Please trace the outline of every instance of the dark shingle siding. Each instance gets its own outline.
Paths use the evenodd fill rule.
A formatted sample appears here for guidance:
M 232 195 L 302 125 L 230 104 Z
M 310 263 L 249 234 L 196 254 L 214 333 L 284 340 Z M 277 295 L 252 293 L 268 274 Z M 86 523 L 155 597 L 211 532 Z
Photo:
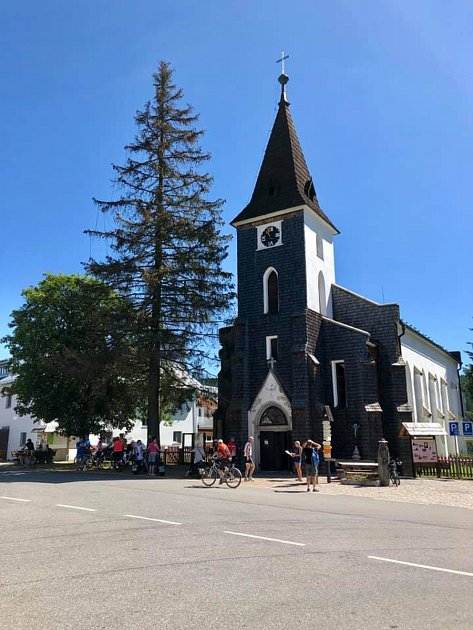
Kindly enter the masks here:
M 288 104 L 281 101 L 251 199 L 249 203 L 239 215 L 233 220 L 233 224 L 250 219 L 254 219 L 303 204 L 311 208 L 334 229 L 338 231 L 319 206 L 315 191 L 311 199 L 307 194 L 306 187 L 312 179 L 310 175 L 291 116 Z M 273 196 L 269 194 L 270 183 L 276 186 L 278 190 Z

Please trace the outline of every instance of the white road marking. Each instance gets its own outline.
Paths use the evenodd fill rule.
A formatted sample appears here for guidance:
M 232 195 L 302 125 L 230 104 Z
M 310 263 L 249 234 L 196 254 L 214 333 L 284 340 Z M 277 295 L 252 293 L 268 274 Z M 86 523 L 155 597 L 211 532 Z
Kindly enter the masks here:
M 265 537 L 236 532 L 230 531 L 224 531 L 224 533 L 229 534 L 251 538 L 264 540 L 286 544 L 300 546 L 306 546 L 306 543 L 301 543 L 284 540 Z
M 82 507 L 64 504 L 56 504 L 57 507 L 61 507 L 70 509 L 74 509 L 84 511 L 94 512 L 98 510 L 95 509 Z
M 140 516 L 128 514 L 123 515 L 126 517 L 150 521 L 157 522 L 174 525 L 182 525 L 182 523 L 165 520 L 159 519 Z
M 388 562 L 420 568 L 437 571 L 450 573 L 468 576 L 473 577 L 473 573 L 438 567 L 427 565 L 418 564 L 409 562 L 380 557 L 372 556 L 368 556 L 368 558 L 383 561 Z
M 29 502 L 32 500 L 27 499 L 15 498 L 3 496 L 0 496 L 0 499 L 10 500 L 12 501 L 25 502 Z

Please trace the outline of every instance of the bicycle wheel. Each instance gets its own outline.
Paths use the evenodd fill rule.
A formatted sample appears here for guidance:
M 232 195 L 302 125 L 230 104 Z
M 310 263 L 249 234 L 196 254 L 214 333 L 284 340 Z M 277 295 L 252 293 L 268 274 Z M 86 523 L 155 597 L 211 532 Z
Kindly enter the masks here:
M 98 462 L 98 468 L 104 470 L 110 470 L 112 467 L 112 460 L 110 459 L 103 459 L 102 461 Z
M 391 484 L 396 486 L 396 487 L 400 485 L 400 481 L 398 476 L 396 474 L 392 473 L 390 473 L 390 482 Z
M 217 471 L 213 468 L 207 468 L 202 471 L 201 481 L 202 479 L 203 484 L 209 487 L 213 485 L 216 481 L 217 477 Z
M 238 488 L 241 483 L 242 479 L 242 475 L 240 470 L 235 467 L 231 467 L 227 472 L 225 476 L 225 481 L 228 486 L 235 489 Z
M 87 455 L 82 461 L 82 462 L 81 466 L 82 470 L 91 470 L 93 466 L 93 461 L 91 456 L 89 455 Z

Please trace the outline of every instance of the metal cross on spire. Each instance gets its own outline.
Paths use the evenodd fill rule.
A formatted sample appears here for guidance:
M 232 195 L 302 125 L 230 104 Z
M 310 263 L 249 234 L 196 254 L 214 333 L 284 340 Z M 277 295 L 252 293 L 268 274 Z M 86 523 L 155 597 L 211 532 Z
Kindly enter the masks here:
M 284 51 L 282 49 L 281 54 L 281 58 L 276 61 L 276 63 L 281 63 L 281 69 L 283 76 L 285 73 L 285 60 L 289 58 L 289 55 L 284 55 Z
M 285 60 L 289 58 L 289 55 L 285 55 L 283 50 L 281 53 L 281 58 L 276 61 L 276 63 L 282 63 L 282 72 L 278 79 L 278 80 L 281 85 L 281 99 L 280 103 L 283 102 L 288 104 L 285 87 L 289 79 L 285 72 Z

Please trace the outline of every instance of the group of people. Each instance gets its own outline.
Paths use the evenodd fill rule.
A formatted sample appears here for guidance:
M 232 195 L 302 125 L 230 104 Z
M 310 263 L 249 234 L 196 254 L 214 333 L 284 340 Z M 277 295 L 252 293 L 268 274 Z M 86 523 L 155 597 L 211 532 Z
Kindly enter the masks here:
M 103 460 L 106 455 L 110 454 L 115 465 L 126 463 L 131 459 L 133 460 L 134 470 L 137 474 L 141 472 L 146 472 L 151 476 L 156 474 L 159 463 L 159 446 L 157 437 L 153 437 L 147 446 L 140 440 L 128 442 L 124 434 L 122 432 L 120 435 L 113 438 L 111 442 L 107 440 L 104 436 L 100 436 L 96 445 L 92 446 L 88 437 L 84 436 L 77 441 L 76 446 L 77 451 L 76 458 L 78 468 L 82 467 L 85 460 L 92 453 L 98 461 Z
M 220 483 L 223 483 L 223 471 L 226 467 L 231 466 L 236 464 L 237 448 L 235 439 L 233 437 L 226 443 L 221 439 L 215 439 L 213 443 L 212 456 L 215 457 L 220 473 Z M 243 454 L 245 467 L 244 476 L 244 481 L 253 481 L 253 477 L 255 466 L 253 455 L 253 451 L 254 437 L 249 437 L 243 449 Z M 193 454 L 192 463 L 187 475 L 197 474 L 200 468 L 204 467 L 207 455 L 202 445 L 196 445 L 192 452 Z
M 21 464 L 21 460 L 25 464 L 32 465 L 37 464 L 52 463 L 56 451 L 50 448 L 48 444 L 43 439 L 38 443 L 36 447 L 30 437 L 19 451 L 18 456 Z
M 287 451 L 287 454 L 292 457 L 298 481 L 303 483 L 302 472 L 302 465 L 304 462 L 305 468 L 305 472 L 307 480 L 307 492 L 309 492 L 312 483 L 312 492 L 318 492 L 318 470 L 320 461 L 319 450 L 322 448 L 320 444 L 310 439 L 308 439 L 301 445 L 300 441 L 295 441 L 292 452 Z
M 322 445 L 308 438 L 305 442 L 295 441 L 293 451 L 285 451 L 293 460 L 298 482 L 303 482 L 303 464 L 304 464 L 308 493 L 312 488 L 312 492 L 318 492 L 318 474 L 320 459 L 319 452 Z M 223 483 L 223 471 L 225 467 L 235 465 L 237 452 L 235 438 L 231 438 L 226 444 L 222 439 L 214 439 L 212 455 L 216 460 L 220 473 L 220 482 Z M 252 481 L 255 469 L 254 456 L 254 438 L 250 436 L 243 449 L 244 477 L 244 481 Z M 187 475 L 197 474 L 200 468 L 205 467 L 206 455 L 205 449 L 200 444 L 193 449 L 193 460 Z
M 128 462 L 132 457 L 136 473 L 144 471 L 151 476 L 156 474 L 157 467 L 160 462 L 158 438 L 153 437 L 147 446 L 140 440 L 128 442 L 123 433 L 113 438 L 111 442 L 100 436 L 97 444 L 92 446 L 88 437 L 84 436 L 77 441 L 77 466 L 81 468 L 87 456 L 93 453 L 97 459 L 103 459 L 109 451 L 115 463 Z M 303 463 L 307 482 L 307 491 L 318 492 L 318 471 L 320 459 L 319 452 L 322 445 L 308 438 L 305 442 L 295 441 L 292 451 L 285 451 L 293 460 L 297 480 L 303 483 Z M 215 439 L 213 444 L 212 455 L 216 460 L 220 475 L 220 482 L 223 483 L 223 472 L 226 467 L 235 465 L 237 456 L 237 445 L 233 437 L 226 443 L 221 439 Z M 251 435 L 243 448 L 244 480 L 248 482 L 252 482 L 255 469 L 254 456 L 254 439 Z M 192 463 L 187 475 L 198 474 L 199 470 L 206 465 L 207 454 L 203 446 L 198 443 L 193 450 Z M 27 443 L 26 448 L 32 446 Z

